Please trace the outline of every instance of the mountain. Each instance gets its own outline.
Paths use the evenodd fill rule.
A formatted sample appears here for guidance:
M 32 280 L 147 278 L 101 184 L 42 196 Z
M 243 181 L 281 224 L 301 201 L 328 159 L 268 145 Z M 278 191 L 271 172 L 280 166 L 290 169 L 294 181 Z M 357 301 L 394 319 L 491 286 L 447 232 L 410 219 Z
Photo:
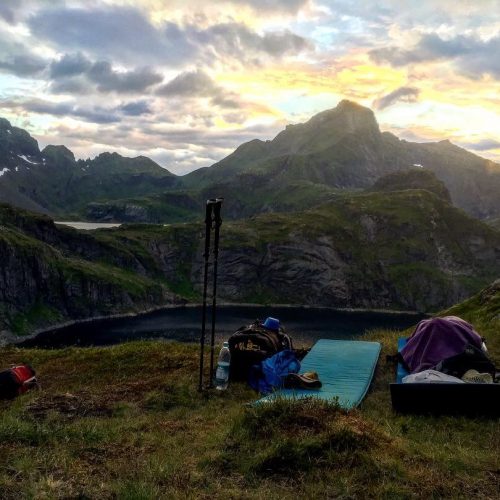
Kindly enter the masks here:
M 306 123 L 288 126 L 271 141 L 254 140 L 239 147 L 232 154 L 211 167 L 195 171 L 182 178 L 184 185 L 191 187 L 210 187 L 230 198 L 238 198 L 252 190 L 249 186 L 260 188 L 264 186 L 267 191 L 279 190 L 298 182 L 306 182 L 313 186 L 334 189 L 364 189 L 373 185 L 379 178 L 388 174 L 420 166 L 433 171 L 449 190 L 453 203 L 475 217 L 484 218 L 500 214 L 500 165 L 477 156 L 446 141 L 435 143 L 413 143 L 399 139 L 391 133 L 381 132 L 373 112 L 369 109 L 348 101 L 343 101 L 335 108 L 315 115 Z
M 94 221 L 178 222 L 196 220 L 206 198 L 224 195 L 226 218 L 247 218 L 260 213 L 304 210 L 335 199 L 347 190 L 355 192 L 370 188 L 384 176 L 422 167 L 434 173 L 447 189 L 453 203 L 475 217 L 485 219 L 500 217 L 500 165 L 475 155 L 446 141 L 434 143 L 413 143 L 399 139 L 389 132 L 381 132 L 373 112 L 369 109 L 349 101 L 341 101 L 337 107 L 317 114 L 305 123 L 289 125 L 272 140 L 262 141 L 257 139 L 241 145 L 227 157 L 210 167 L 200 169 L 184 176 L 175 176 L 145 157 L 125 158 L 115 153 L 104 153 L 92 160 L 75 160 L 73 154 L 63 146 L 49 146 L 40 153 L 36 141 L 23 130 L 13 127 L 5 120 L 0 121 L 0 199 L 22 207 L 59 217 L 71 216 Z
M 43 213 L 61 216 L 81 213 L 90 202 L 119 198 L 148 195 L 166 190 L 176 182 L 176 177 L 146 157 L 126 158 L 116 153 L 104 153 L 91 160 L 76 160 L 72 152 L 64 146 L 48 146 L 40 152 L 37 142 L 24 130 L 11 126 L 7 120 L 0 118 L 0 200 L 24 208 Z
M 243 221 L 226 222 L 222 225 L 218 289 L 220 299 L 237 302 L 286 303 L 359 308 L 384 308 L 426 311 L 438 310 L 466 298 L 500 274 L 500 233 L 487 225 L 470 217 L 427 189 L 404 189 L 343 195 L 314 209 L 292 214 L 265 214 Z M 110 230 L 83 232 L 56 225 L 47 217 L 0 205 L 0 258 L 3 266 L 0 275 L 0 330 L 29 334 L 35 328 L 74 319 L 136 311 L 181 300 L 199 301 L 202 280 L 203 226 L 197 223 L 170 225 L 126 225 Z

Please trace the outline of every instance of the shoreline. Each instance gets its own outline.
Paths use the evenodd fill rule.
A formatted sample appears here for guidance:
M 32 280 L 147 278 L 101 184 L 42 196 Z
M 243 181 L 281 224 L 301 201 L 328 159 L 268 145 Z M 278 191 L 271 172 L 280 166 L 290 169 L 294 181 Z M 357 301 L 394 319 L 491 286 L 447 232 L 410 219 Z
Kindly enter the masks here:
M 10 346 L 14 346 L 28 340 L 32 340 L 39 335 L 44 333 L 55 332 L 72 326 L 102 321 L 141 317 L 155 312 L 166 311 L 173 309 L 194 309 L 202 307 L 202 302 L 191 303 L 176 303 L 160 305 L 135 312 L 121 313 L 71 320 L 55 324 L 48 327 L 39 328 L 26 335 L 18 336 L 11 332 L 5 330 L 0 332 L 0 347 Z M 406 315 L 418 317 L 423 315 L 427 316 L 431 313 L 424 313 L 417 311 L 413 311 L 386 309 L 354 308 L 338 308 L 326 306 L 315 306 L 299 304 L 268 304 L 248 303 L 218 302 L 217 307 L 234 308 L 240 308 L 242 307 L 251 309 L 270 308 L 316 310 L 345 313 L 368 313 L 398 315 Z

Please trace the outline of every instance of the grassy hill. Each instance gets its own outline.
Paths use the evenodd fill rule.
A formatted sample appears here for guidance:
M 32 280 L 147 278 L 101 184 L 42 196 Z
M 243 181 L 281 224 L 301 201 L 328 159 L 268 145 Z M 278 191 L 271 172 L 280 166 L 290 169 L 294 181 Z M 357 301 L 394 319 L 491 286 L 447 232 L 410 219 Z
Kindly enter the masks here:
M 394 379 L 393 366 L 384 362 L 384 354 L 396 352 L 396 333 L 376 330 L 366 337 L 383 341 L 383 351 L 370 392 L 360 408 L 348 414 L 337 408 L 311 402 L 264 405 L 257 408 L 246 407 L 257 395 L 243 384 L 232 384 L 226 392 L 197 393 L 196 386 L 198 348 L 194 345 L 158 342 L 133 342 L 107 348 L 74 348 L 55 350 L 1 348 L 2 365 L 27 361 L 38 369 L 43 391 L 27 393 L 13 402 L 0 402 L 0 496 L 7 500 L 17 498 L 228 498 L 435 498 L 498 498 L 499 422 L 477 418 L 409 416 L 398 415 L 391 411 L 388 383 Z M 486 338 L 494 360 L 500 365 L 500 286 L 496 283 L 476 296 L 450 309 L 473 323 Z

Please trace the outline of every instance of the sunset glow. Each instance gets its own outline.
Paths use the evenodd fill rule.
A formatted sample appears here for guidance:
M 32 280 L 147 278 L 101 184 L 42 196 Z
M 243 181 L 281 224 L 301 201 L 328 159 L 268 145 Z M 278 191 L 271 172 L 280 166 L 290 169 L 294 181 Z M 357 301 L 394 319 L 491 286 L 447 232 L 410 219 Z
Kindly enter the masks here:
M 217 162 L 243 142 L 254 138 L 271 139 L 286 123 L 304 121 L 317 112 L 333 107 L 342 99 L 349 99 L 374 109 L 381 128 L 413 141 L 433 141 L 447 139 L 484 157 L 500 162 L 500 4 L 499 0 L 421 2 L 321 0 L 240 0 L 230 2 L 176 1 L 44 1 L 26 0 L 0 3 L 0 115 L 33 134 L 42 147 L 49 143 L 66 144 L 78 157 L 89 158 L 103 151 L 116 151 L 129 156 L 146 155 L 177 174 Z

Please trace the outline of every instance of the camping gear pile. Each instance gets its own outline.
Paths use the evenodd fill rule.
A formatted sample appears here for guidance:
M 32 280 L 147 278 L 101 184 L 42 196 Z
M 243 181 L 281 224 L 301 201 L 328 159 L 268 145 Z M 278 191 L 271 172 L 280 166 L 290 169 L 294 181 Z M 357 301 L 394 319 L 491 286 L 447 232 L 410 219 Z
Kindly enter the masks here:
M 496 372 L 495 366 L 486 354 L 486 347 L 480 335 L 476 332 L 471 324 L 456 316 L 449 316 L 441 318 L 434 318 L 421 321 L 400 352 L 401 359 L 410 374 L 403 379 L 403 383 L 424 382 L 430 382 L 462 383 L 466 381 L 472 381 L 477 382 L 483 379 L 492 383 Z M 433 372 L 444 374 L 446 378 L 438 376 L 432 376 Z M 471 378 L 474 374 L 483 375 L 475 379 Z M 429 376 L 424 375 L 429 372 Z
M 248 381 L 251 387 L 264 394 L 268 394 L 274 390 L 283 386 L 286 377 L 290 374 L 297 374 L 300 369 L 300 362 L 297 358 L 293 346 L 292 339 L 286 334 L 285 330 L 278 319 L 269 316 L 264 322 L 257 320 L 250 324 L 239 328 L 229 339 L 228 343 L 231 354 L 231 361 L 230 376 L 231 380 Z M 308 377 L 303 374 L 302 378 L 298 378 L 295 383 L 307 383 Z M 286 383 L 294 384 L 293 378 Z
M 500 390 L 499 375 L 494 364 L 488 356 L 485 342 L 471 324 L 456 316 L 422 320 L 408 339 L 400 338 L 398 344 L 398 366 L 396 383 L 390 384 L 392 405 L 396 411 L 411 413 L 450 413 L 500 416 Z

